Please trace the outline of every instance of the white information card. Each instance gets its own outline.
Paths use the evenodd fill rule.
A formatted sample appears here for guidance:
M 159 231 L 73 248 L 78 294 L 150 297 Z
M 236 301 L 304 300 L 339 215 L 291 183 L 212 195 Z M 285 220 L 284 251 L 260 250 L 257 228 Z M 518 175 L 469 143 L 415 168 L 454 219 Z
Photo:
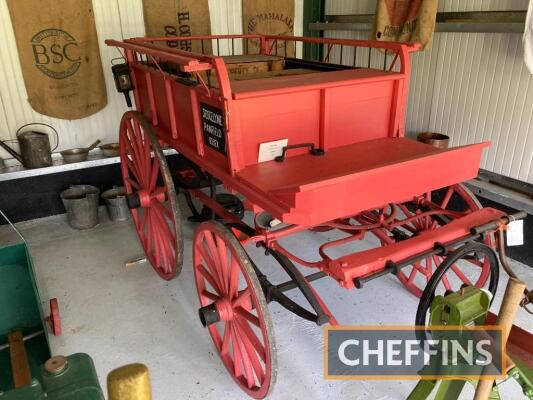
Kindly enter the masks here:
M 258 163 L 274 160 L 278 156 L 282 155 L 283 148 L 287 146 L 288 142 L 288 139 L 280 139 L 280 140 L 268 142 L 261 143 L 259 148 Z

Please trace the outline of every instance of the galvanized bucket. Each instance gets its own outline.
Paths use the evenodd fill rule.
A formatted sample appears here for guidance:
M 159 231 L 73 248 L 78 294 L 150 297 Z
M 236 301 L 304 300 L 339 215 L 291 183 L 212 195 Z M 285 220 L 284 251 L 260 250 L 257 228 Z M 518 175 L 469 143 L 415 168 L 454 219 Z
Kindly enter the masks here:
M 61 198 L 67 213 L 69 225 L 75 229 L 88 229 L 98 225 L 98 212 L 99 196 L 100 192 L 98 188 L 88 185 L 73 185 L 69 188 L 61 193 Z
M 116 187 L 102 193 L 102 198 L 104 199 L 109 216 L 112 221 L 124 221 L 130 218 L 130 211 L 128 207 L 125 195 L 124 187 Z

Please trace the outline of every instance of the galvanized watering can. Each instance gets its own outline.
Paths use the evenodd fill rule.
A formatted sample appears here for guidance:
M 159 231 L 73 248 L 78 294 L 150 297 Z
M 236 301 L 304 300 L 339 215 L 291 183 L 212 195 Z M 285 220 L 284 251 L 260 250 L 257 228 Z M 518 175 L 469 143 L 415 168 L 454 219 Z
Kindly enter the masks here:
M 0 146 L 21 163 L 26 169 L 30 169 L 47 167 L 52 165 L 52 151 L 57 148 L 59 144 L 59 137 L 57 132 L 52 126 L 41 123 L 32 123 L 21 126 L 17 131 L 16 134 L 20 149 L 20 155 L 5 143 L 0 140 Z M 32 125 L 42 125 L 52 129 L 56 137 L 56 145 L 53 150 L 51 148 L 49 137 L 47 133 L 35 131 L 30 131 L 19 133 L 23 128 Z

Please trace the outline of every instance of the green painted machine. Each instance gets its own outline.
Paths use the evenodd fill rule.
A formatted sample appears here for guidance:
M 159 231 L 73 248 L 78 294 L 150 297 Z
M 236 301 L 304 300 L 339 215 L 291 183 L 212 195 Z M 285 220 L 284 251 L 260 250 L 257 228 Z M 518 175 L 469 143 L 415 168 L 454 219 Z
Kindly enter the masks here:
M 0 399 L 7 400 L 105 400 L 96 373 L 92 359 L 86 354 L 79 353 L 66 357 L 59 356 L 51 358 L 41 367 L 40 374 L 40 379 L 32 378 L 29 384 L 0 395 Z
M 491 325 L 496 323 L 496 317 L 489 313 L 491 298 L 490 294 L 485 291 L 469 285 L 457 292 L 436 296 L 431 304 L 428 326 L 450 326 Z M 507 348 L 507 353 L 512 362 L 507 372 L 507 376 L 514 379 L 521 387 L 526 398 L 533 399 L 533 339 L 532 335 L 518 327 L 513 325 L 509 337 Z M 407 400 L 420 400 L 429 398 L 433 395 L 435 400 L 449 400 L 458 399 L 465 385 L 468 381 L 464 380 L 420 380 Z M 494 384 L 489 399 L 494 400 L 500 399 L 498 386 Z M 476 386 L 478 381 L 469 381 Z
M 100 400 L 104 399 L 91 358 L 85 354 L 77 354 L 67 357 L 52 357 L 48 340 L 49 329 L 46 322 L 49 322 L 51 332 L 57 336 L 62 332 L 57 299 L 50 300 L 51 311 L 50 316 L 44 315 L 34 273 L 33 266 L 26 242 L 12 224 L 14 239 L 2 231 L 1 241 L 10 243 L 0 248 L 0 400 L 36 400 L 40 399 L 61 400 Z M 1 215 L 9 222 L 6 216 L 0 211 Z

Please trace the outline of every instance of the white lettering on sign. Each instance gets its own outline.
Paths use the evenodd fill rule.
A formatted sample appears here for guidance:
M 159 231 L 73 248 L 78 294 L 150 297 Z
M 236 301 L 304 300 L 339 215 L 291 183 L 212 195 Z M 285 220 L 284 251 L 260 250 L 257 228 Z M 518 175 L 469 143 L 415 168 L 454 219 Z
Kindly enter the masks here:
M 226 154 L 226 135 L 224 122 L 223 111 L 213 106 L 206 104 L 201 104 L 201 114 L 203 135 L 205 144 L 223 154 Z
M 205 109 L 203 109 L 203 118 L 222 127 L 223 126 L 222 115 L 215 113 L 212 111 Z
M 209 123 L 204 122 L 204 131 L 209 134 L 215 136 L 219 138 L 222 138 L 223 134 L 222 130 L 214 126 L 207 124 Z

